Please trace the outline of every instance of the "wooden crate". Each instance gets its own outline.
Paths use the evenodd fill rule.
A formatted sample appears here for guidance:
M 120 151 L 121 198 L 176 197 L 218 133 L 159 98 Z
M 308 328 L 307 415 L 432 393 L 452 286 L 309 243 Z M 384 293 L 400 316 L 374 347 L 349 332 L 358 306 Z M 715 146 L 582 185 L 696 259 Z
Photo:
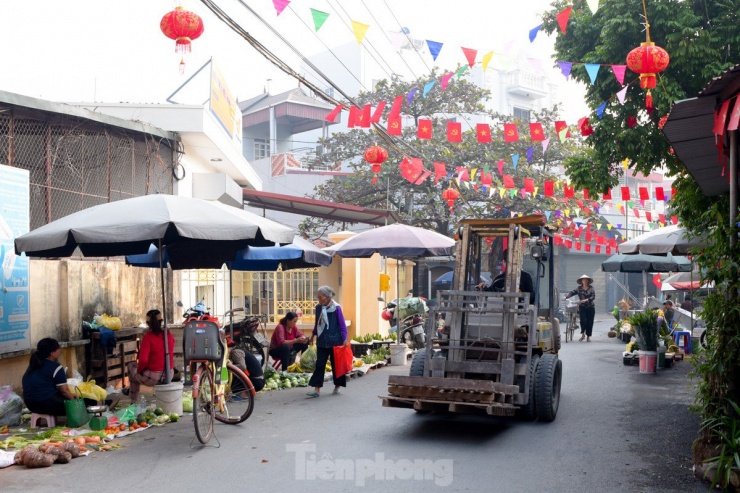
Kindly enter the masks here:
M 117 387 L 123 385 L 123 379 L 128 377 L 127 364 L 137 359 L 140 340 L 146 328 L 134 327 L 115 331 L 116 343 L 113 351 L 109 354 L 106 348 L 101 345 L 101 334 L 97 331 L 89 331 L 89 337 L 91 341 L 86 348 L 86 361 L 87 375 L 96 381 L 96 384 L 104 388 L 110 385 Z

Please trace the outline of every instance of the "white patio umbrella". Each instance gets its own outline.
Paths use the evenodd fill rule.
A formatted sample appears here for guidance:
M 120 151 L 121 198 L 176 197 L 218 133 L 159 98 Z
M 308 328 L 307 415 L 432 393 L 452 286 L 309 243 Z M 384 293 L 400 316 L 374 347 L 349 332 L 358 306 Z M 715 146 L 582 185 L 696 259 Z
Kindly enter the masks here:
M 698 237 L 689 238 L 684 228 L 677 225 L 673 225 L 660 228 L 644 233 L 618 245 L 618 253 L 629 254 L 639 253 L 652 255 L 659 254 L 665 254 L 684 255 L 688 252 L 690 248 L 703 245 L 704 241 Z

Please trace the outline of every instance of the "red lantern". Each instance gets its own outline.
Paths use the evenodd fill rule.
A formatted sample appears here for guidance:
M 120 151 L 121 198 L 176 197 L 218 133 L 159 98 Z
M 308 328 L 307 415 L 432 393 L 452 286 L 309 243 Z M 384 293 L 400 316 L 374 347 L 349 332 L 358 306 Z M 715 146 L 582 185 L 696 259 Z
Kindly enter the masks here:
M 174 10 L 164 15 L 160 23 L 160 28 L 165 36 L 176 41 L 176 52 L 181 53 L 191 52 L 191 41 L 197 39 L 204 32 L 204 25 L 202 19 L 196 14 L 186 10 L 181 6 L 177 6 Z
M 626 63 L 629 69 L 640 75 L 640 88 L 648 90 L 646 96 L 646 108 L 651 111 L 653 107 L 652 100 L 651 89 L 656 87 L 656 74 L 664 70 L 668 67 L 670 60 L 669 55 L 667 51 L 651 42 L 648 34 L 648 41 L 641 43 L 641 46 L 630 51 L 626 59 Z
M 372 146 L 366 150 L 364 154 L 364 158 L 367 162 L 371 164 L 371 171 L 374 175 L 372 182 L 374 185 L 377 181 L 377 174 L 381 172 L 382 168 L 382 164 L 388 157 L 388 151 L 380 146 Z
M 452 213 L 453 208 L 455 200 L 459 198 L 460 194 L 457 190 L 450 187 L 450 188 L 446 189 L 442 194 L 442 198 L 446 201 L 450 209 L 450 213 Z

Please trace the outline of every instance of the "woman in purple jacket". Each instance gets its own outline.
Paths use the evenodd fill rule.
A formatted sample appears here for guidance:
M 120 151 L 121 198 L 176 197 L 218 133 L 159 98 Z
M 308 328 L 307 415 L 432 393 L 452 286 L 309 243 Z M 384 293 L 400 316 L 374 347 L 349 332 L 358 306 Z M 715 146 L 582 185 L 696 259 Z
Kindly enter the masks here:
M 317 295 L 318 303 L 315 310 L 315 323 L 311 339 L 311 345 L 316 337 L 317 351 L 317 357 L 315 370 L 309 382 L 310 386 L 314 387 L 314 391 L 307 393 L 309 397 L 319 397 L 324 380 L 325 367 L 328 358 L 331 362 L 334 387 L 333 394 L 339 394 L 341 387 L 346 387 L 346 376 L 337 377 L 335 372 L 334 347 L 349 344 L 347 328 L 342 311 L 341 306 L 332 299 L 336 295 L 330 286 L 323 286 L 318 289 Z

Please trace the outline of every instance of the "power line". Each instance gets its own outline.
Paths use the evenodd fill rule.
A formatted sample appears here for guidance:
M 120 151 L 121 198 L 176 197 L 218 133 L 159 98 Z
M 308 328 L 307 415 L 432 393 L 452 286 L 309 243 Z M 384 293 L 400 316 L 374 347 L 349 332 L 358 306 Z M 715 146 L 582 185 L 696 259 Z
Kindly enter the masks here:
M 419 57 L 422 62 L 430 73 L 431 69 L 413 43 L 413 41 L 408 34 L 404 31 L 404 27 L 400 23 L 393 12 L 391 8 L 390 8 L 385 0 L 382 1 L 398 25 L 401 33 L 405 35 L 410 44 Z
M 410 74 L 416 79 L 420 78 L 414 73 L 412 68 L 401 54 L 402 53 L 397 53 L 399 57 L 409 70 Z M 364 0 L 361 0 L 361 2 L 371 17 L 375 22 L 380 27 L 380 23 L 374 15 L 370 8 L 367 5 Z M 393 41 L 389 38 L 385 29 L 381 29 L 381 30 L 391 46 L 395 49 Z
M 368 38 L 366 37 L 364 40 L 365 44 L 372 48 L 385 63 L 392 72 L 390 64 L 386 61 Z M 327 0 L 327 4 L 337 13 L 337 15 L 350 32 L 354 33 L 354 31 L 341 16 L 335 7 L 331 4 L 330 0 Z M 385 72 L 388 78 L 391 79 L 393 75 L 387 71 L 368 48 L 367 52 L 384 72 Z M 340 4 L 337 4 L 348 18 L 351 20 L 351 16 L 347 12 Z

